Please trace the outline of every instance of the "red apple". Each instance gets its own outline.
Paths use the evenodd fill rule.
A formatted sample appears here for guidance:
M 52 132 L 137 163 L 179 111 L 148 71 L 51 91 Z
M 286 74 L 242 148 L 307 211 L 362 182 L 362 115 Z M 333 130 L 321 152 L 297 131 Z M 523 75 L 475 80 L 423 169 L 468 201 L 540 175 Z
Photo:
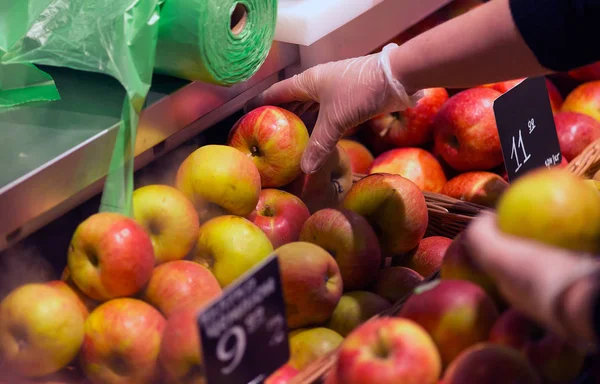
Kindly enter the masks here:
M 421 326 L 407 319 L 391 318 L 379 318 L 364 324 L 352 332 L 344 341 L 340 347 L 336 370 L 338 382 L 346 384 L 357 384 L 367 383 L 390 384 L 400 383 L 407 384 L 436 384 L 441 371 L 440 357 L 431 338 Z
M 357 141 L 344 139 L 339 141 L 339 145 L 345 150 L 348 155 L 350 159 L 352 172 L 362 174 L 367 174 L 370 167 L 373 162 L 373 156 L 367 148 Z
M 546 77 L 546 84 L 549 98 L 553 114 L 559 112 L 562 106 L 564 100 L 561 94 L 555 85 Z
M 393 303 L 394 303 L 405 297 L 424 280 L 423 276 L 413 270 L 408 268 L 395 266 L 381 269 L 377 275 L 371 291 Z
M 309 135 L 306 127 L 300 118 L 291 112 L 275 106 L 263 106 L 251 111 L 238 120 L 229 133 L 228 144 L 251 157 L 258 169 L 261 177 L 262 187 L 279 187 L 287 184 L 297 177 L 301 172 L 300 165 L 301 158 L 309 139 Z
M 503 160 L 501 147 L 493 109 L 493 102 L 502 94 L 494 90 L 485 88 L 473 88 L 458 93 L 452 97 L 443 105 L 434 122 L 434 134 L 435 152 L 441 155 L 446 162 L 453 168 L 459 171 L 480 170 L 488 170 L 501 164 Z
M 431 236 L 423 239 L 421 241 L 415 250 L 403 257 L 403 265 L 417 272 L 422 276 L 427 277 L 440 270 L 444 256 L 452 241 L 453 240 L 442 236 Z
M 510 185 L 500 176 L 492 172 L 478 171 L 473 171 L 460 174 L 448 181 L 441 191 L 442 194 L 461 200 L 493 208 L 502 194 Z
M 384 114 L 379 115 L 367 122 L 367 125 L 395 147 L 410 147 L 421 146 L 433 140 L 433 121 L 436 115 L 443 105 L 449 98 L 448 93 L 444 88 L 431 88 L 424 90 L 424 96 L 418 102 L 414 108 L 409 108 L 404 111 Z
M 518 79 L 505 81 L 494 83 L 486 84 L 481 87 L 490 88 L 497 91 L 501 93 L 504 93 L 508 91 L 526 79 L 524 78 L 520 78 L 522 79 Z
M 372 174 L 355 183 L 344 200 L 344 208 L 351 210 L 366 217 L 377 233 L 384 253 L 401 254 L 407 252 L 416 247 L 424 235 L 428 224 L 428 210 L 423 194 L 417 185 L 408 179 L 398 175 L 388 174 Z
M 92 312 L 86 321 L 84 341 L 80 356 L 81 365 L 88 378 L 95 383 L 137 383 L 141 384 L 154 382 L 158 372 L 158 358 L 163 330 L 166 322 L 162 315 L 150 305 L 142 301 L 129 298 L 120 298 L 103 303 Z
M 345 290 L 350 291 L 364 288 L 372 282 L 381 264 L 381 252 L 377 236 L 365 218 L 350 210 L 323 209 L 313 214 L 305 223 L 300 234 L 300 241 L 309 242 L 320 246 L 330 253 L 338 264 L 343 281 Z
M 262 189 L 256 209 L 247 218 L 260 228 L 267 236 L 271 242 L 274 248 L 291 242 L 298 241 L 301 229 L 305 221 L 309 218 L 310 214 L 305 204 L 296 196 L 290 193 L 284 191 L 273 189 Z
M 315 173 L 310 175 L 302 174 L 291 183 L 288 187 L 290 192 L 302 199 L 311 213 L 313 213 L 324 208 L 337 208 L 352 185 L 352 172 L 350 159 L 346 152 L 338 145 L 328 158 L 325 164 L 320 170 Z
M 555 124 L 562 154 L 568 161 L 572 160 L 584 150 L 587 146 L 600 137 L 600 122 L 584 114 L 573 112 L 560 112 L 554 115 Z
M 581 67 L 572 70 L 568 72 L 568 75 L 574 79 L 587 82 L 592 81 L 600 80 L 600 61 Z
M 369 173 L 383 173 L 398 174 L 414 182 L 421 190 L 433 192 L 439 192 L 446 182 L 446 176 L 439 162 L 432 154 L 425 150 L 420 148 L 401 148 L 388 151 L 382 154 L 375 159 Z
M 498 317 L 498 311 L 494 303 L 486 293 L 477 285 L 466 281 L 454 280 L 437 280 L 431 283 L 418 287 L 413 294 L 404 304 L 398 315 L 415 321 L 425 328 L 432 337 L 439 350 L 444 366 L 448 365 L 460 352 L 477 343 L 487 340 L 491 328 Z
M 577 112 L 589 115 L 590 116 L 600 122 L 600 80 L 596 81 L 585 83 L 574 89 L 566 98 L 562 106 L 561 111 L 572 112 Z
M 299 372 L 297 369 L 293 368 L 290 364 L 286 363 L 276 371 L 272 374 L 265 380 L 264 384 L 288 384 Z
M 456 358 L 446 370 L 443 379 L 443 384 L 470 384 L 474 383 L 501 384 L 509 383 L 514 384 L 541 384 L 541 380 L 533 368 L 522 355 L 510 348 L 487 343 L 479 343 L 464 351 Z
M 68 265 L 73 281 L 82 292 L 93 299 L 104 301 L 114 298 L 134 295 L 144 287 L 150 278 L 155 262 L 152 243 L 148 235 L 141 226 L 131 219 L 120 214 L 107 212 L 94 214 L 80 224 L 73 235 L 68 252 Z
M 192 305 L 197 306 L 202 305 L 211 301 L 220 296 L 222 291 L 218 281 L 208 269 L 195 262 L 183 260 L 178 260 L 165 263 L 158 266 L 154 269 L 150 280 L 143 293 L 143 300 L 149 303 L 159 310 L 167 317 L 179 308 Z

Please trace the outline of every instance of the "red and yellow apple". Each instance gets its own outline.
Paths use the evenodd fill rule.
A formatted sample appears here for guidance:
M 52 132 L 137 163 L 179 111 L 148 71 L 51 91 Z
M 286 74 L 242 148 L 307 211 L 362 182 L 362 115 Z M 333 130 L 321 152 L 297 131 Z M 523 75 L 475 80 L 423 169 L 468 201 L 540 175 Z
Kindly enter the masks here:
M 492 208 L 496 205 L 500 197 L 509 186 L 508 182 L 504 180 L 501 176 L 491 172 L 481 171 L 464 172 L 456 176 L 448 181 L 441 190 L 441 193 L 450 197 Z
M 97 307 L 99 303 L 84 294 L 76 285 L 72 279 L 68 266 L 66 266 L 63 270 L 61 274 L 60 280 L 67 284 L 67 285 L 78 297 L 80 301 L 85 307 L 87 311 L 88 316 L 90 312 Z M 87 318 L 87 314 L 85 317 Z
M 95 383 L 117 384 L 122 383 L 137 383 L 142 384 L 154 382 L 158 372 L 158 358 L 162 335 L 166 322 L 162 315 L 155 308 L 140 300 L 129 298 L 120 298 L 103 303 L 92 312 L 85 323 L 85 335 L 80 357 L 81 366 L 88 378 Z
M 264 384 L 287 384 L 300 372 L 296 368 L 292 367 L 289 363 L 286 363 L 273 373 L 265 380 Z
M 355 183 L 344 199 L 343 207 L 351 210 L 367 218 L 369 222 L 378 234 L 383 251 L 395 254 L 401 254 L 407 252 L 416 247 L 424 235 L 428 224 L 428 209 L 423 194 L 415 183 L 399 175 L 387 174 L 372 174 Z
M 290 356 L 289 364 L 294 368 L 300 371 L 319 358 L 337 349 L 343 340 L 342 336 L 330 329 L 321 327 L 316 328 L 300 329 L 293 331 L 289 334 Z
M 579 112 L 590 116 L 600 122 L 600 80 L 596 81 L 585 83 L 574 89 L 566 98 L 561 108 L 561 111 L 570 112 Z
M 370 174 L 380 173 L 398 174 L 414 182 L 422 191 L 440 192 L 446 182 L 446 177 L 441 165 L 438 161 L 432 154 L 425 150 L 420 148 L 398 148 L 386 152 L 382 154 L 375 159 L 369 172 Z
M 564 100 L 561 94 L 556 86 L 546 77 L 546 84 L 549 98 L 551 106 L 552 112 L 555 113 L 559 112 L 562 106 Z
M 193 260 L 208 268 L 216 278 L 223 289 L 265 258 L 273 251 L 273 247 L 267 236 L 262 230 L 247 219 L 231 215 L 226 215 L 211 219 L 200 227 L 198 241 L 193 251 Z
M 353 140 L 343 139 L 338 143 L 341 148 L 345 150 L 350 160 L 351 165 L 351 169 L 353 173 L 364 174 L 368 173 L 368 171 L 372 164 L 374 159 L 372 154 L 365 146 L 358 142 Z
M 472 88 L 458 93 L 450 98 L 441 108 L 434 122 L 434 135 L 435 151 L 453 168 L 459 171 L 486 170 L 496 167 L 503 162 L 502 152 L 492 104 L 502 93 L 486 88 Z
M 441 236 L 431 236 L 422 239 L 416 249 L 413 250 L 402 258 L 402 264 L 418 273 L 422 276 L 427 277 L 440 270 L 446 252 L 452 242 L 452 239 Z
M 497 91 L 501 93 L 505 93 L 523 81 L 526 78 L 523 78 L 519 79 L 504 81 L 482 85 L 482 87 L 487 88 L 489 88 Z
M 271 242 L 274 248 L 291 242 L 298 241 L 301 229 L 305 221 L 309 218 L 310 214 L 305 204 L 296 196 L 287 192 L 275 189 L 263 189 L 260 194 L 259 201 L 256 208 L 247 218 L 260 228 L 267 236 Z
M 262 106 L 247 113 L 236 122 L 229 134 L 228 144 L 244 153 L 254 162 L 260 174 L 262 187 L 280 187 L 286 185 L 298 176 L 301 172 L 300 161 L 309 139 L 309 135 L 306 127 L 300 118 L 291 112 L 275 106 Z
M 365 291 L 354 291 L 343 294 L 331 317 L 325 324 L 326 327 L 333 330 L 342 336 L 345 337 L 356 328 L 369 319 L 383 311 L 390 308 L 391 304 L 388 300 L 374 293 Z
M 406 384 L 437 384 L 441 371 L 440 356 L 431 338 L 421 326 L 411 320 L 398 318 L 382 317 L 366 323 L 355 330 L 346 338 L 340 347 L 336 369 L 336 375 L 339 383 L 352 384 L 372 383 L 387 384 L 401 383 Z
M 327 208 L 316 212 L 305 222 L 300 234 L 300 241 L 309 242 L 320 246 L 333 256 L 339 267 L 345 290 L 347 291 L 365 288 L 374 280 L 381 263 L 381 252 L 377 236 L 365 218 L 354 212 L 344 209 L 340 210 Z
M 143 300 L 157 308 L 164 316 L 168 317 L 180 308 L 190 306 L 199 306 L 208 303 L 221 295 L 222 290 L 217 280 L 208 269 L 203 266 L 191 261 L 182 260 L 178 260 L 162 264 L 155 268 L 142 296 Z
M 392 267 L 384 268 L 380 270 L 371 289 L 371 291 L 393 303 L 398 301 L 413 291 L 424 279 L 422 275 L 411 269 L 404 267 L 394 266 Z
M 282 246 L 275 250 L 279 262 L 284 300 L 285 300 L 288 326 L 292 329 L 323 323 L 330 317 L 339 301 L 343 291 L 343 283 L 339 268 L 333 257 L 322 248 L 314 244 L 303 242 L 293 242 Z
M 587 82 L 592 81 L 600 80 L 600 61 L 594 63 L 583 66 L 572 70 L 568 72 L 568 75 L 574 79 Z
M 230 214 L 244 216 L 250 214 L 255 208 L 258 202 L 261 189 L 261 180 L 259 172 L 256 166 L 250 158 L 240 151 L 232 147 L 221 145 L 206 145 L 198 149 L 185 159 L 179 168 L 176 177 L 176 186 L 195 206 L 201 223 L 220 215 Z
M 591 143 L 600 138 L 600 122 L 589 116 L 580 113 L 572 112 L 560 112 L 554 115 L 555 124 L 562 155 L 569 161 L 573 160 L 579 154 Z
M 69 284 L 64 281 L 60 280 L 54 280 L 46 283 L 46 284 L 59 290 L 70 296 L 77 304 L 80 310 L 82 316 L 84 320 L 88 317 L 90 311 L 87 308 L 86 304 L 78 294 Z
M 144 287 L 150 278 L 155 262 L 152 244 L 149 236 L 141 226 L 133 220 L 120 214 L 107 212 L 92 215 L 78 226 L 71 240 L 68 253 L 68 265 L 71 277 L 79 289 L 86 295 L 95 300 L 104 301 L 114 298 L 134 295 Z

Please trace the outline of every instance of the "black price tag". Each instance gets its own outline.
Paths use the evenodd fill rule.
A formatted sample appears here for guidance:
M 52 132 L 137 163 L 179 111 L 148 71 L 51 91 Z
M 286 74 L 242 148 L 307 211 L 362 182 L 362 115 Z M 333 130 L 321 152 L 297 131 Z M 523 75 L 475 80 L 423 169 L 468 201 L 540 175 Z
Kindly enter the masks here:
M 200 313 L 198 318 L 206 376 L 208 384 L 227 383 L 237 384 L 254 383 L 261 383 L 272 373 L 289 360 L 288 330 L 287 326 L 278 259 L 274 254 L 242 276 L 236 284 L 224 290 L 222 297 Z
M 494 105 L 494 111 L 503 154 L 504 162 L 511 182 L 520 176 L 533 169 L 544 166 L 549 167 L 560 164 L 562 158 L 550 102 L 544 76 L 534 78 L 528 78 L 495 100 Z

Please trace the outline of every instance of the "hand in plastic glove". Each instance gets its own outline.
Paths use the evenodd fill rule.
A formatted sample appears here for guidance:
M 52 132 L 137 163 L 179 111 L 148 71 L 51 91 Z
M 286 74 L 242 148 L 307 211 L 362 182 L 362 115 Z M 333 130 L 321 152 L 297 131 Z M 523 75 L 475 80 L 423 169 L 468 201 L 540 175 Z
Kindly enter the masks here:
M 316 172 L 324 163 L 327 157 L 347 130 L 360 124 L 380 113 L 399 111 L 414 106 L 421 93 L 409 96 L 400 81 L 394 78 L 390 62 L 390 51 L 396 48 L 397 44 L 389 44 L 379 53 L 351 59 L 319 65 L 309 69 L 302 73 L 274 85 L 249 103 L 248 107 L 252 109 L 264 105 L 276 105 L 286 108 L 300 116 L 318 105 L 319 113 L 316 124 L 302 159 L 301 166 L 303 171 L 308 174 Z
M 496 215 L 487 212 L 482 214 L 473 221 L 462 236 L 464 249 L 480 268 L 494 279 L 504 297 L 518 310 L 572 342 L 576 347 L 585 347 L 594 337 L 592 318 L 593 293 L 598 290 L 600 279 L 600 263 L 597 259 L 539 243 L 518 238 L 501 233 L 496 224 Z

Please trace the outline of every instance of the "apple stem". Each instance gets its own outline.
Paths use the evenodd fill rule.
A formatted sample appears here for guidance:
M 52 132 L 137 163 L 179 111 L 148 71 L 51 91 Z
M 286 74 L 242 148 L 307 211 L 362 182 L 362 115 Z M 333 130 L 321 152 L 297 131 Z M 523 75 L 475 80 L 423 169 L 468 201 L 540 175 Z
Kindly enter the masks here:
M 338 194 L 342 194 L 344 191 L 344 189 L 339 182 L 340 181 L 335 180 L 332 180 L 332 182 L 334 185 Z
M 260 154 L 259 148 L 255 145 L 253 145 L 250 150 L 251 150 L 251 153 L 253 157 L 261 155 Z

